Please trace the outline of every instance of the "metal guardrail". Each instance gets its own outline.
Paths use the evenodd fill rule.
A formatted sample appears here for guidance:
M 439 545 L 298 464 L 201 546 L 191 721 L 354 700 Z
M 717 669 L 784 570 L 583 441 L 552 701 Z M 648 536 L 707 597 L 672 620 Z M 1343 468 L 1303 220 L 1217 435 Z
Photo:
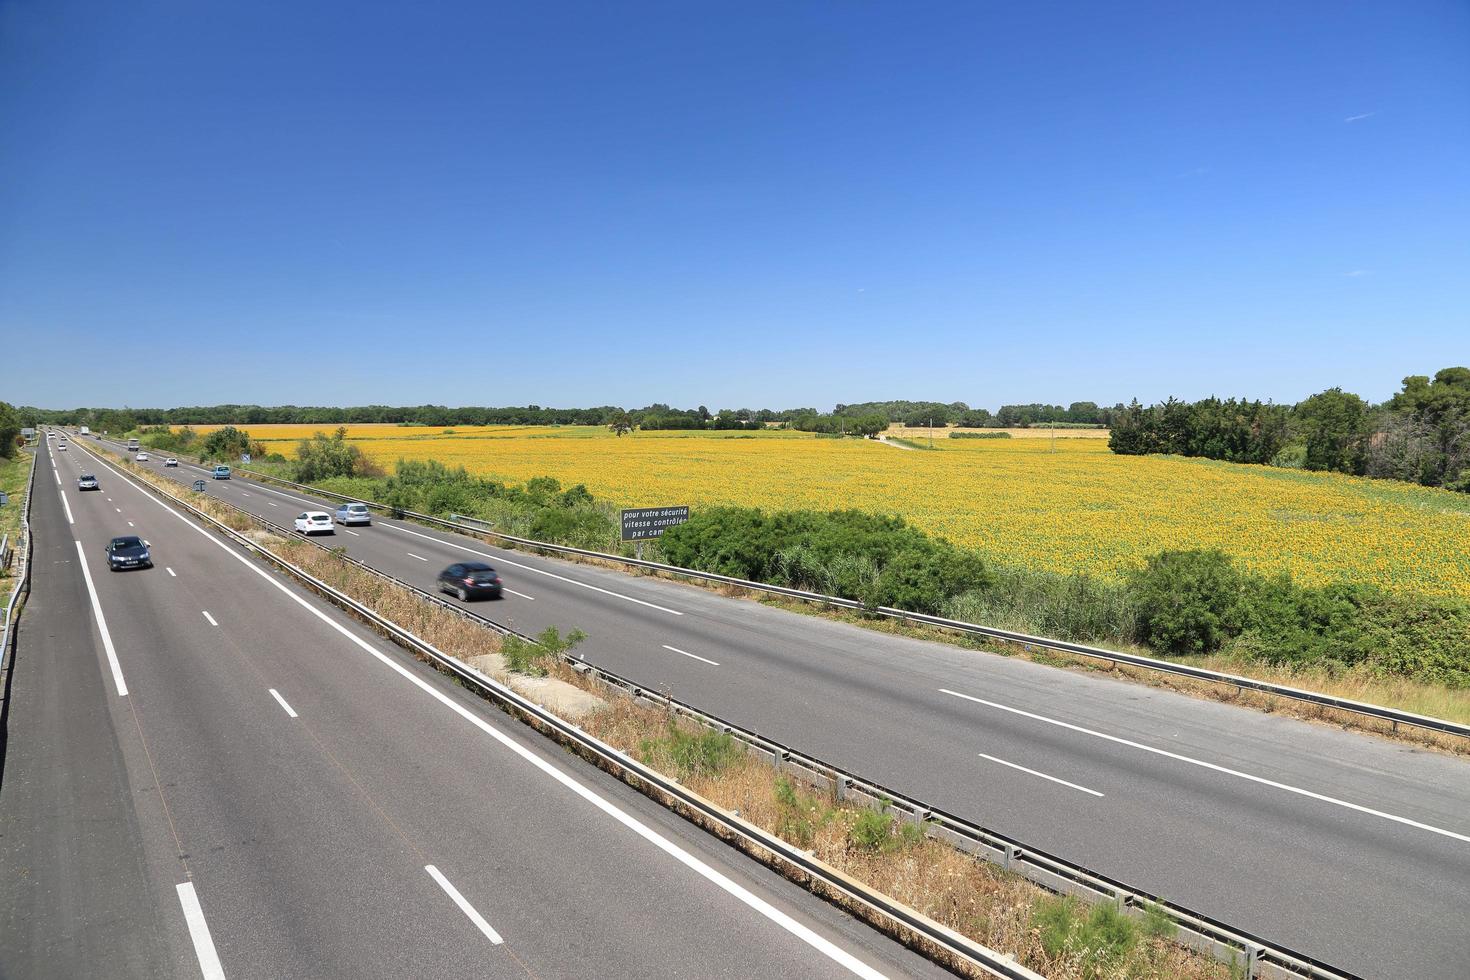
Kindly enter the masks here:
M 1389 707 L 1194 666 L 1071 642 L 1042 637 L 884 606 L 869 607 L 859 601 L 758 582 L 641 559 L 537 541 L 494 530 L 488 523 L 471 517 L 480 527 L 465 523 L 465 515 L 451 515 L 451 520 L 345 495 L 239 467 L 236 471 L 262 482 L 280 484 L 314 496 L 361 503 L 392 516 L 475 535 L 488 536 L 542 552 L 572 555 L 693 579 L 717 583 L 882 616 L 911 623 L 983 637 L 1002 642 L 1070 654 L 1206 682 L 1222 684 L 1390 722 L 1396 728 L 1399 724 L 1470 739 L 1470 725 Z
M 675 713 L 735 739 L 747 750 L 769 758 L 777 771 L 791 771 L 812 785 L 828 787 L 838 799 L 889 809 L 899 817 L 923 826 L 927 835 L 1009 870 L 1055 893 L 1075 895 L 1087 901 L 1112 903 L 1127 915 L 1142 916 L 1153 910 L 1163 911 L 1175 924 L 1178 942 L 1240 968 L 1245 978 L 1271 977 L 1283 980 L 1357 980 L 1352 974 L 1149 893 L 1077 865 L 860 776 L 730 722 L 568 653 L 563 657 L 574 668 L 631 697 Z M 496 632 L 536 642 L 532 637 L 340 553 L 342 560 Z M 328 551 L 336 550 L 217 498 L 212 498 L 263 528 L 289 538 L 304 539 Z M 262 550 L 277 563 L 284 561 Z
M 143 487 L 176 504 L 229 539 L 269 561 L 321 595 L 369 623 L 396 642 L 471 685 L 486 696 L 619 777 L 640 784 L 675 802 L 676 806 L 698 815 L 699 821 L 717 828 L 716 835 L 739 840 L 741 850 L 762 852 L 808 878 L 807 887 L 821 896 L 823 890 L 810 887 L 814 881 L 864 910 L 869 920 L 878 915 L 886 931 L 898 930 L 923 944 L 931 945 L 961 965 L 1004 980 L 1045 980 L 1036 973 L 1014 962 L 1013 958 L 985 947 L 825 864 L 802 850 L 727 811 L 595 737 L 465 663 L 442 652 L 419 637 L 184 500 L 145 480 Z M 338 556 L 449 608 L 456 608 L 441 599 L 344 556 Z M 275 533 L 294 538 L 295 532 L 213 498 Z M 490 622 L 465 610 L 458 610 L 468 618 Z M 521 634 L 494 623 L 497 632 Z
M 22 513 L 17 552 L 19 556 L 18 579 L 7 601 L 4 613 L 3 626 L 0 626 L 0 672 L 4 675 L 0 685 L 0 753 L 4 752 L 4 744 L 7 739 L 7 728 L 14 648 L 18 631 L 18 610 L 29 592 L 32 550 L 30 517 L 39 452 L 39 448 L 32 456 Z M 0 768 L 3 768 L 3 756 L 0 756 Z

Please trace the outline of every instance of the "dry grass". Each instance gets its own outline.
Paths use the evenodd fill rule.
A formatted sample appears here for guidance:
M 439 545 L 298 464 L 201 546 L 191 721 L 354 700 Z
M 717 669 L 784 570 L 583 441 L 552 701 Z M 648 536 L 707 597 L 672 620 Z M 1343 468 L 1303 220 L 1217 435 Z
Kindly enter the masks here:
M 1111 433 L 1105 428 L 1095 429 L 1058 428 L 1053 430 L 1045 426 L 1022 428 L 981 428 L 957 427 L 935 427 L 933 431 L 936 440 L 947 438 L 950 433 L 1008 433 L 1012 438 L 1023 439 L 1050 438 L 1054 435 L 1058 439 L 1107 439 Z M 889 426 L 885 434 L 894 437 L 927 440 L 930 431 L 928 427 L 913 427 L 895 423 Z
M 743 819 L 806 850 L 825 863 L 990 948 L 1013 955 L 1020 963 L 1051 978 L 1223 978 L 1231 975 L 1225 965 L 1138 930 L 1133 948 L 1112 957 L 1100 957 L 1096 950 L 1076 948 L 1047 952 L 1037 920 L 1038 909 L 1058 903 L 1049 893 L 1030 882 L 932 838 L 907 838 L 895 831 L 877 850 L 856 845 L 853 829 L 870 809 L 841 802 L 777 774 L 766 762 L 743 753 L 718 772 L 680 773 L 683 785 Z M 583 723 L 589 733 L 659 769 L 669 764 L 655 741 L 674 724 L 693 734 L 703 731 L 660 710 L 619 699 Z

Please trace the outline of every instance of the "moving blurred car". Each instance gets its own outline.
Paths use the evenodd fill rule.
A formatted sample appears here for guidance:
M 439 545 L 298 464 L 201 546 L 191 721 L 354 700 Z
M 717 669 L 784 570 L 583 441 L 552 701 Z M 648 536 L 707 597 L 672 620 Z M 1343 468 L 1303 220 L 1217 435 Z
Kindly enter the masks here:
M 164 467 L 178 467 L 178 460 L 174 457 L 167 457 L 164 461 Z
M 106 548 L 110 570 L 114 571 L 135 568 L 149 568 L 153 566 L 150 550 L 144 541 L 136 536 L 124 536 L 112 538 Z
M 223 465 L 217 465 L 212 472 L 212 478 L 218 480 L 226 480 L 231 479 L 231 472 L 230 467 Z
M 322 533 L 327 534 L 335 534 L 332 516 L 323 511 L 308 511 L 299 515 L 294 522 L 295 530 L 305 535 Z
M 99 490 L 99 484 L 95 475 L 91 474 L 81 474 L 78 479 L 78 491 L 95 490 Z
M 500 598 L 502 594 L 502 580 L 491 566 L 482 562 L 465 562 L 451 565 L 439 574 L 437 581 L 440 590 L 455 594 L 462 601 L 483 597 Z
M 335 521 L 344 525 L 371 525 L 371 515 L 367 506 L 362 503 L 347 503 L 338 507 L 335 512 Z

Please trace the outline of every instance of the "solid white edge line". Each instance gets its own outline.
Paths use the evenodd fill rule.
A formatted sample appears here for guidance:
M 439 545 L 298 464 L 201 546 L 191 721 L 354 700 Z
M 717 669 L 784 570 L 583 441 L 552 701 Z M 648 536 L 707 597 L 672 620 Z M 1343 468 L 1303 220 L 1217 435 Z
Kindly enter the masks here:
M 503 944 L 503 939 L 445 876 L 433 865 L 426 865 L 425 869 L 463 912 L 492 943 L 498 945 Z
M 409 557 L 414 558 L 423 562 L 428 562 L 428 559 L 413 553 L 405 552 Z
M 252 560 L 133 482 L 130 478 L 98 457 L 98 461 L 157 505 L 208 540 L 335 631 L 468 722 L 619 823 L 783 929 L 864 980 L 886 980 L 886 975 L 764 900 L 620 808 L 566 772 L 508 736 L 397 661 L 362 639 L 256 564 Z
M 203 976 L 207 980 L 224 980 L 225 975 L 217 953 L 206 921 L 192 883 L 184 882 L 176 886 L 185 918 Z
M 717 662 L 705 658 L 674 647 L 667 645 L 663 645 L 663 648 L 681 655 L 715 666 L 720 666 Z
M 81 540 L 75 540 L 80 565 L 89 594 L 91 605 L 119 696 L 127 696 L 128 690 L 124 680 L 120 665 L 90 572 Z
M 454 542 L 437 538 L 396 525 L 380 522 L 377 526 L 391 529 L 414 535 L 439 544 L 449 546 L 468 553 L 492 559 L 502 564 L 509 565 L 560 580 L 571 584 L 675 615 L 682 616 L 682 612 L 629 596 L 618 593 L 556 574 L 548 571 L 512 561 L 503 557 L 476 550 Z
M 276 689 L 269 689 L 269 692 L 291 718 L 297 718 L 298 715 L 280 694 Z
M 217 622 L 206 609 L 201 613 L 207 621 L 213 626 L 218 626 Z
M 947 689 L 939 689 L 940 692 L 1074 731 L 1193 765 L 1348 809 L 1464 842 L 1470 843 L 1470 836 L 1304 789 L 1122 738 Z
M 1105 797 L 1103 793 L 1032 769 L 983 753 L 979 753 L 979 757 L 1020 771 L 1100 798 Z
M 514 590 L 502 586 L 502 590 L 511 594 L 531 601 L 535 601 L 535 598 L 526 594 L 518 592 Z
M 59 491 L 60 496 L 62 501 L 65 513 L 69 523 L 70 524 L 74 525 L 75 523 L 64 489 Z

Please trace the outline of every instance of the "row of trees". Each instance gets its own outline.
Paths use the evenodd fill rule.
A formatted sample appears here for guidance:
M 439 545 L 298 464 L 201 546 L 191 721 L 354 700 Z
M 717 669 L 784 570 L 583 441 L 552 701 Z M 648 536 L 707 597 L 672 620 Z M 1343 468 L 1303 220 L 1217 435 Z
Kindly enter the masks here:
M 0 458 L 13 458 L 21 442 L 20 433 L 22 426 L 21 416 L 10 403 L 0 401 Z
M 1109 448 L 1120 454 L 1165 453 L 1390 478 L 1470 492 L 1470 368 L 1452 366 L 1434 375 L 1405 377 L 1402 390 L 1378 406 L 1340 388 L 1328 389 L 1292 406 L 1256 401 L 1210 398 L 1191 403 L 1172 399 L 1146 408 L 1135 401 L 1113 419 Z
M 1105 409 L 1092 402 L 1075 402 L 1068 406 L 1038 404 L 1002 406 L 994 413 L 987 409 L 973 409 L 964 402 L 887 401 L 838 406 L 828 414 L 809 407 L 778 410 L 741 408 L 712 411 L 705 406 L 682 410 L 660 402 L 633 410 L 610 405 L 590 408 L 501 407 L 389 406 L 326 407 L 227 405 L 168 408 L 83 408 L 56 410 L 27 407 L 19 410 L 25 424 L 87 425 L 96 430 L 121 434 L 144 426 L 306 424 L 329 426 L 380 423 L 439 427 L 457 425 L 610 425 L 622 417 L 640 429 L 741 429 L 783 424 L 812 431 L 852 431 L 852 420 L 880 417 L 888 424 L 1017 427 L 1050 424 L 1107 425 L 1123 405 Z

